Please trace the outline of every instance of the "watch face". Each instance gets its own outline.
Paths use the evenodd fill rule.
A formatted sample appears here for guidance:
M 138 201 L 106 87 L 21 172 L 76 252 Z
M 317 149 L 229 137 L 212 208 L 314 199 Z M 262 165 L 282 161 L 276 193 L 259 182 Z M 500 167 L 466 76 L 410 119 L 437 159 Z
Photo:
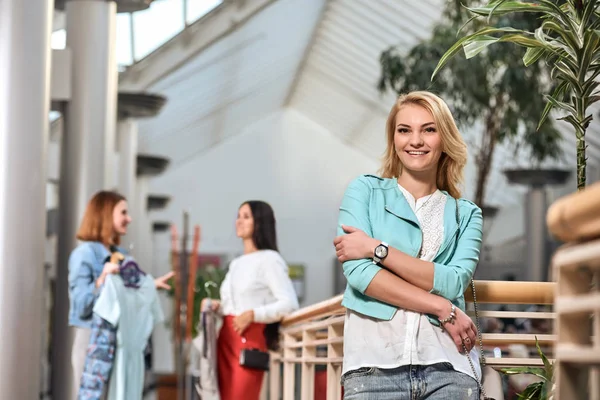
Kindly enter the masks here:
M 379 258 L 383 258 L 387 256 L 387 252 L 388 252 L 386 247 L 382 245 L 380 245 L 375 248 L 375 255 Z

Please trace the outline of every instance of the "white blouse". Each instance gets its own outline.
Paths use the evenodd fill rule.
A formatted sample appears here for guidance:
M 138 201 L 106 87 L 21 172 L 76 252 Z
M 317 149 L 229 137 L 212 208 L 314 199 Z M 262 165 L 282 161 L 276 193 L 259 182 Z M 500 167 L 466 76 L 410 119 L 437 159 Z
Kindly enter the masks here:
M 396 368 L 407 365 L 428 365 L 445 362 L 451 363 L 456 371 L 464 373 L 476 379 L 466 356 L 459 353 L 449 334 L 430 323 L 426 315 L 399 308 L 390 321 L 376 319 L 348 310 L 346 316 L 344 332 L 344 348 L 343 373 L 363 367 L 376 367 L 386 369 Z M 444 231 L 443 226 L 444 212 L 447 196 L 438 190 L 431 195 L 416 200 L 409 192 L 399 185 L 401 190 L 415 213 L 420 224 L 424 240 L 418 257 L 429 262 L 434 259 L 443 241 Z M 479 356 L 476 347 L 469 353 L 478 376 L 480 376 Z
M 239 315 L 245 311 L 254 310 L 254 321 L 261 323 L 271 323 L 276 322 L 286 315 L 299 308 L 297 296 L 293 287 L 291 280 L 288 275 L 288 266 L 278 252 L 271 250 L 261 250 L 243 255 L 234 259 L 231 263 L 220 290 L 221 304 L 220 312 L 224 315 Z

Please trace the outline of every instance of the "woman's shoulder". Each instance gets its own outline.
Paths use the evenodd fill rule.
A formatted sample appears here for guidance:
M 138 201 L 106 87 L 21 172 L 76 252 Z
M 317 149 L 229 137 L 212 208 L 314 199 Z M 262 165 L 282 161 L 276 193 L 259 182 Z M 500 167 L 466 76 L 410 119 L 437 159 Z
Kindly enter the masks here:
M 366 190 L 395 188 L 397 184 L 397 180 L 393 178 L 384 178 L 376 175 L 370 174 L 364 174 L 357 177 L 350 182 L 349 187 Z
M 71 252 L 71 256 L 77 255 L 80 256 L 93 256 L 95 253 L 95 243 L 97 242 L 83 241 Z
M 280 262 L 285 263 L 285 261 L 279 252 L 275 250 L 265 249 L 266 250 L 261 250 L 258 252 L 263 259 L 265 259 Z
M 463 215 L 468 215 L 474 217 L 482 218 L 482 211 L 480 207 L 472 201 L 465 198 L 460 198 L 456 201 L 458 201 L 459 208 L 459 212 Z
M 70 259 L 72 260 L 79 259 L 77 260 L 93 261 L 102 257 L 103 253 L 109 254 L 108 250 L 106 250 L 103 244 L 99 242 L 87 241 L 83 241 L 71 252 Z

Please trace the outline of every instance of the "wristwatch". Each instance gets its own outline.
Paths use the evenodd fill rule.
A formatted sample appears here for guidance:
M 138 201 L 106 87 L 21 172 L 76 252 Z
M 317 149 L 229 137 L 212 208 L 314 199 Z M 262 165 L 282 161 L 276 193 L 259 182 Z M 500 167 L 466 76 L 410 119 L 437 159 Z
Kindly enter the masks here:
M 377 264 L 387 257 L 388 253 L 388 245 L 386 242 L 382 242 L 374 249 L 373 262 L 375 264 Z

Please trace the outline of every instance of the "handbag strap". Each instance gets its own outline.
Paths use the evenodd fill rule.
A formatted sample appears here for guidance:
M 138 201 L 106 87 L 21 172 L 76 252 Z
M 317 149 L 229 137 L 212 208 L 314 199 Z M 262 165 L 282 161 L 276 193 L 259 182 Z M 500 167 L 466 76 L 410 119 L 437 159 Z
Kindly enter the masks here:
M 474 307 L 475 317 L 476 326 L 478 334 L 478 338 L 480 349 L 480 357 L 481 377 L 477 378 L 477 374 L 473 363 L 464 343 L 463 344 L 463 349 L 471 367 L 473 373 L 476 378 L 477 383 L 481 393 L 484 399 L 488 399 L 486 393 L 482 383 L 483 375 L 483 368 L 485 367 L 486 363 L 483 346 L 482 335 L 479 318 L 478 311 L 478 307 L 476 299 L 476 291 L 473 277 L 471 279 L 471 285 L 473 297 L 473 303 Z M 456 203 L 456 221 L 458 226 L 456 236 L 456 243 L 458 247 L 458 240 L 460 233 L 460 220 L 459 207 L 458 200 L 455 199 Z

